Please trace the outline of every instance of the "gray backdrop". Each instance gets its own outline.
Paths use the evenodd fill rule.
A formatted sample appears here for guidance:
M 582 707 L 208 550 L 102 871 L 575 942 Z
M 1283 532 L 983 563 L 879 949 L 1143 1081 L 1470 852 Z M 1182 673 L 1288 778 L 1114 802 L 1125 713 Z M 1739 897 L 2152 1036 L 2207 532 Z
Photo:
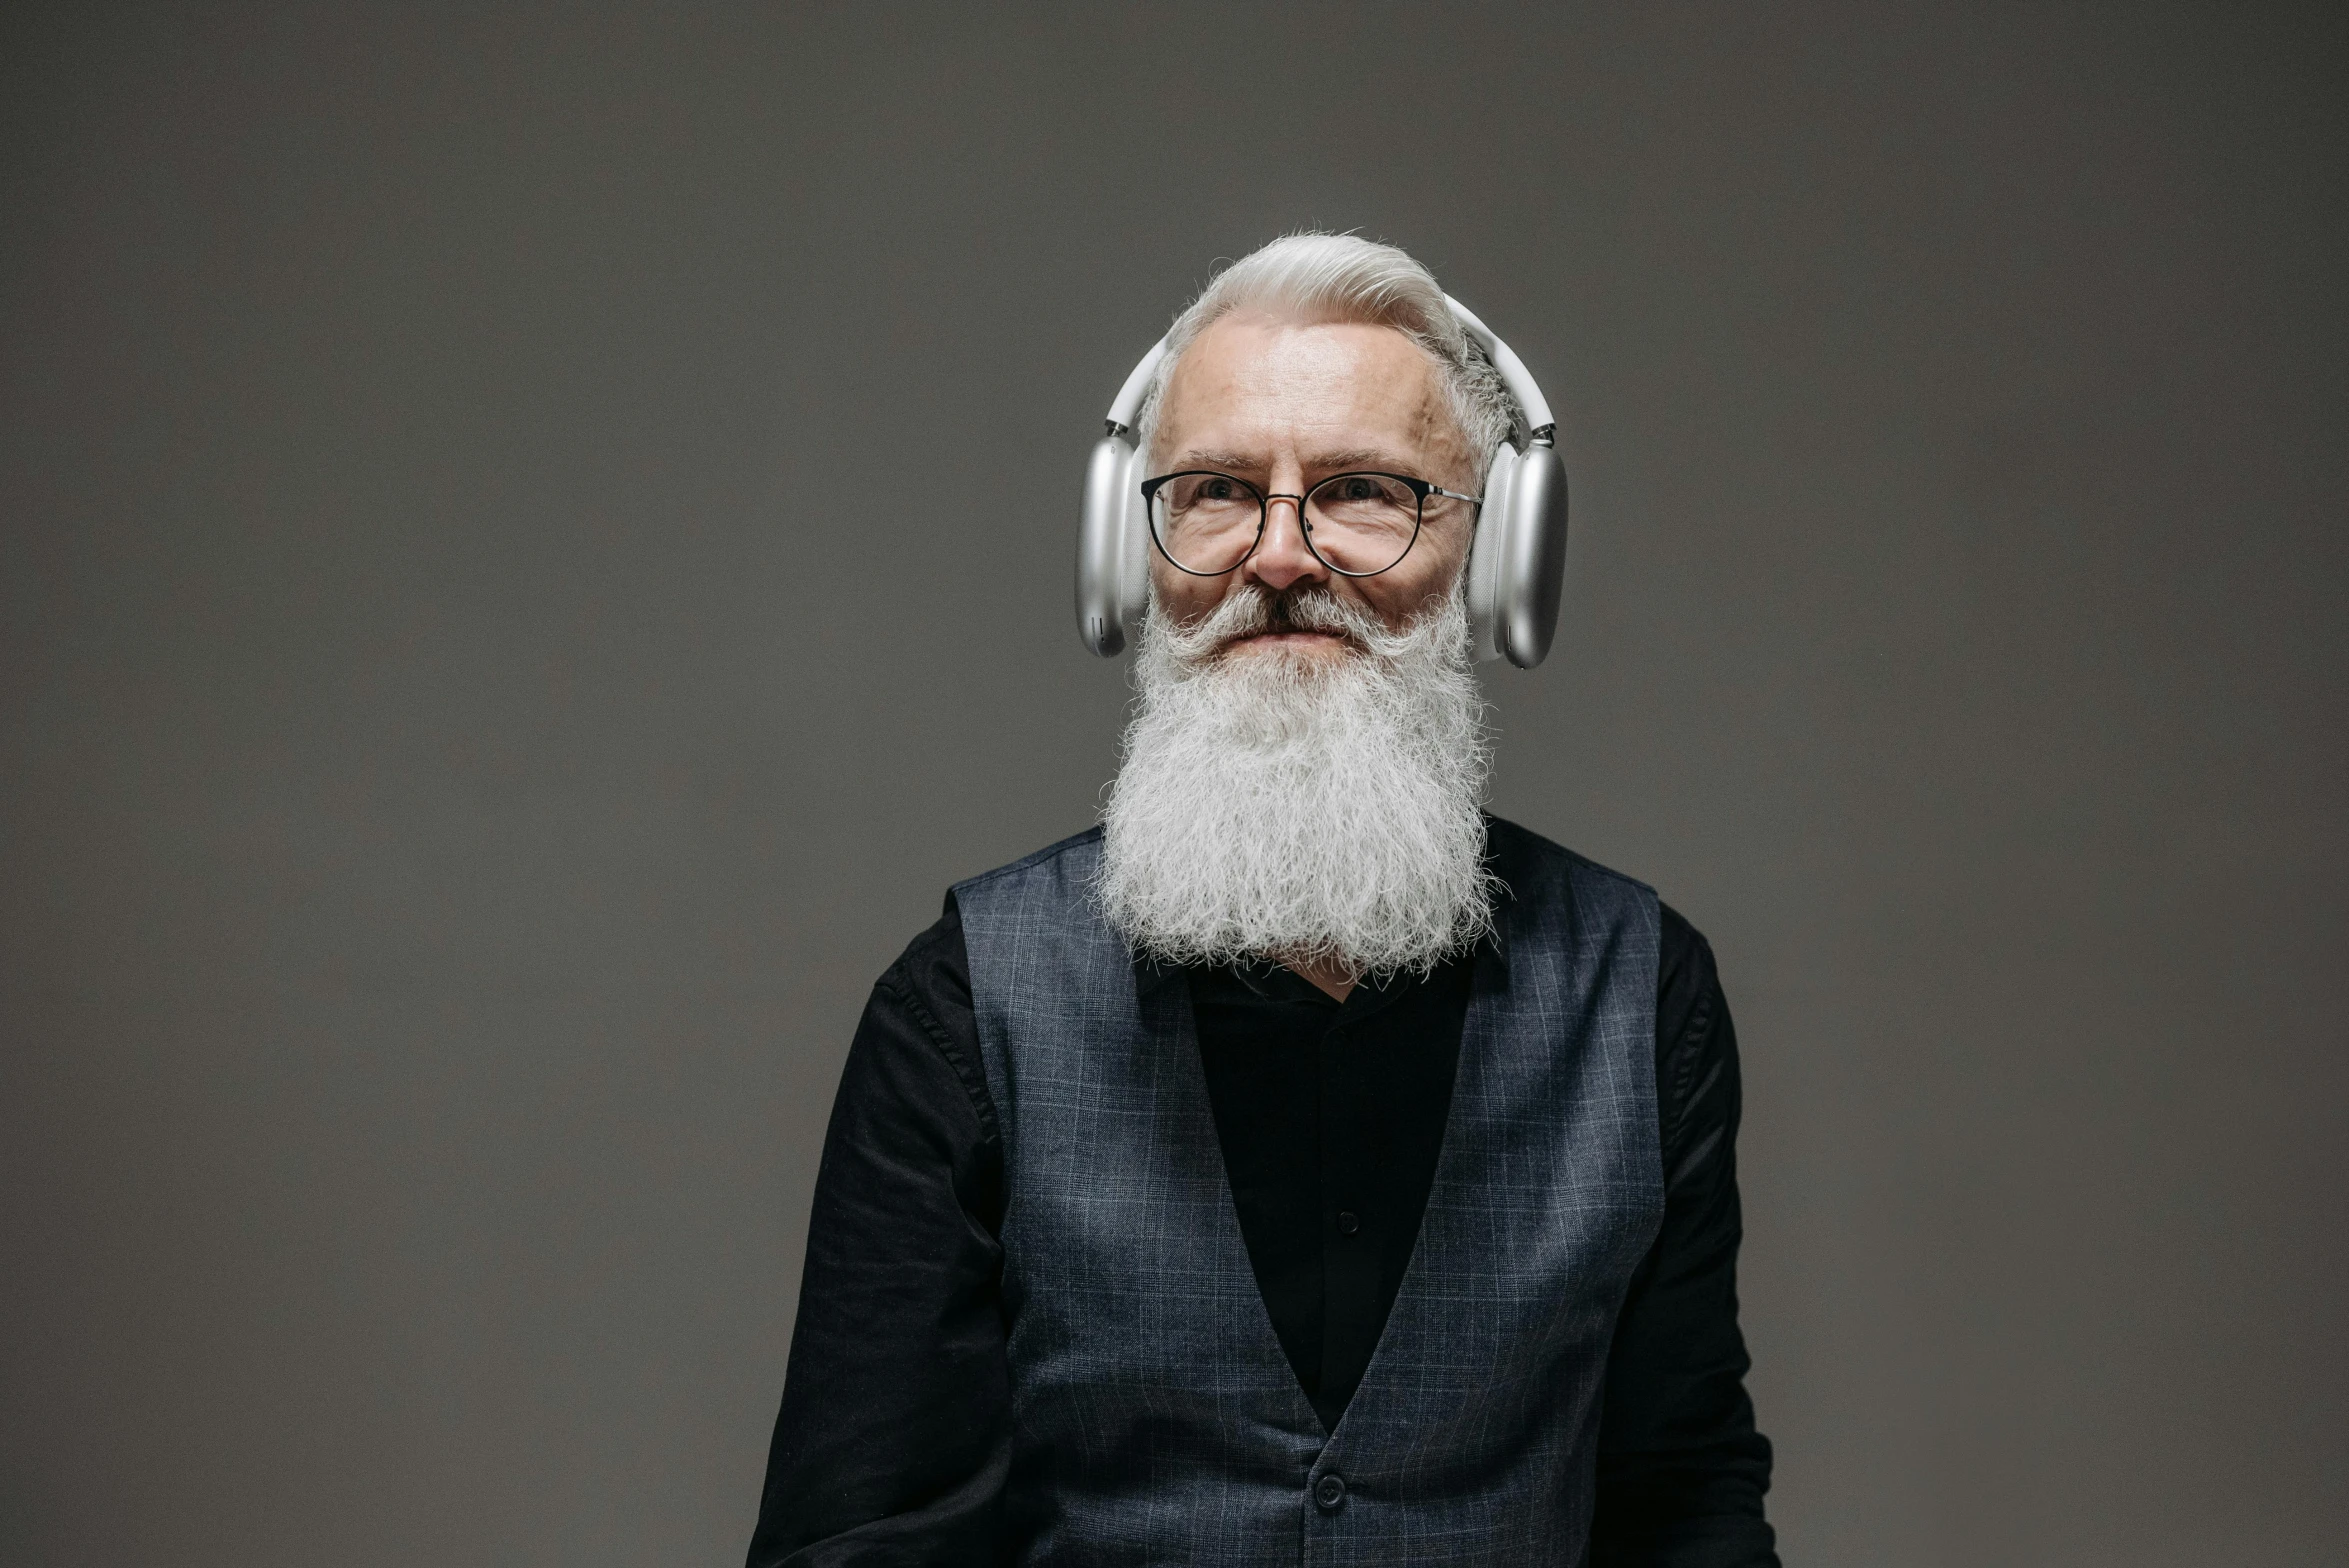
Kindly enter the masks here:
M 1354 228 L 1407 245 L 1524 352 L 1561 411 L 1577 506 L 1566 624 L 1550 668 L 1494 676 L 1499 810 L 1653 882 L 1716 942 L 1747 1053 L 1745 1312 L 1794 1564 L 2320 1564 L 2349 1539 L 2345 724 L 2349 357 L 2349 27 L 2339 6 L 1124 9 L 10 8 L 0 67 L 0 1560 L 248 1565 L 730 1562 L 747 1537 L 791 1326 L 806 1207 L 833 1082 L 866 987 L 957 879 L 1088 825 L 1113 762 L 1124 675 L 1080 652 L 1067 605 L 1080 460 L 1119 377 L 1215 263 L 1297 225 Z

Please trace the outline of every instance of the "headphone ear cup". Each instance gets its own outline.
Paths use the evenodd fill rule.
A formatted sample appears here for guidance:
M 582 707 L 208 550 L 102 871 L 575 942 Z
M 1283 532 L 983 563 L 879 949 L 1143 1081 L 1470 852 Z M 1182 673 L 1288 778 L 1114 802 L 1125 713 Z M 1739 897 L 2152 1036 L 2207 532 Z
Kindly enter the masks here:
M 1505 510 L 1509 522 L 1500 542 L 1506 547 L 1498 567 L 1495 643 L 1512 664 L 1529 669 L 1541 663 L 1552 645 L 1561 603 L 1568 528 L 1567 476 L 1560 455 L 1548 444 L 1536 444 L 1517 456 Z
M 1132 448 L 1113 434 L 1096 441 L 1088 461 L 1083 493 L 1076 566 L 1075 605 L 1080 637 L 1089 651 L 1102 658 L 1117 655 L 1126 644 L 1123 602 L 1126 508 L 1122 492 L 1131 464 Z
M 1148 608 L 1152 548 L 1147 504 L 1139 491 L 1145 477 L 1145 454 L 1137 448 L 1128 454 L 1122 469 L 1122 526 L 1120 531 L 1121 581 L 1120 607 L 1123 633 L 1128 640 L 1137 635 Z
M 1519 455 L 1506 441 L 1496 448 L 1487 471 L 1468 561 L 1465 567 L 1467 612 L 1470 623 L 1472 655 L 1479 663 L 1503 657 L 1500 635 L 1505 597 L 1503 578 L 1512 514 L 1510 503 Z

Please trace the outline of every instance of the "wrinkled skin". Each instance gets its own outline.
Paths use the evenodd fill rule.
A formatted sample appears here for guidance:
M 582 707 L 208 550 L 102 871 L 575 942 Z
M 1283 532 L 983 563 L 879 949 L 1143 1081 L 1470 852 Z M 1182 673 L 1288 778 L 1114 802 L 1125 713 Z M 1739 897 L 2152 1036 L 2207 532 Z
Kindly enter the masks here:
M 1236 312 L 1219 319 L 1192 341 L 1167 382 L 1155 426 L 1153 473 L 1213 468 L 1250 481 L 1271 496 L 1299 496 L 1321 479 L 1346 470 L 1373 469 L 1416 477 L 1474 495 L 1482 481 L 1444 396 L 1437 364 L 1422 348 L 1393 328 L 1359 323 L 1301 323 Z M 1255 584 L 1275 593 L 1312 587 L 1368 608 L 1389 626 L 1401 626 L 1451 588 L 1467 556 L 1476 510 L 1460 503 L 1431 502 L 1422 534 L 1399 565 L 1375 577 L 1351 578 L 1331 573 L 1307 550 L 1295 501 L 1274 499 L 1260 543 L 1238 569 L 1218 577 L 1187 576 L 1155 553 L 1151 567 L 1159 610 L 1186 625 L 1210 611 L 1241 584 Z M 1338 635 L 1277 628 L 1233 641 L 1218 657 L 1245 657 L 1279 646 L 1294 656 L 1340 658 L 1352 652 Z

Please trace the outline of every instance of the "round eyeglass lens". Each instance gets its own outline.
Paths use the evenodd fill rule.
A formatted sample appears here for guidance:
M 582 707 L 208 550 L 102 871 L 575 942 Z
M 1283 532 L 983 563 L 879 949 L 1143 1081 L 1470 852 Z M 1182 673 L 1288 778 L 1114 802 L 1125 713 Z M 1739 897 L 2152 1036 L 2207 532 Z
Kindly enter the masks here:
M 1197 472 L 1172 475 L 1155 489 L 1150 498 L 1151 525 L 1158 544 L 1170 560 L 1187 572 L 1213 576 L 1234 569 L 1253 547 L 1265 516 L 1262 496 L 1244 482 L 1222 473 Z
M 1413 488 L 1393 476 L 1371 473 L 1348 473 L 1325 479 L 1308 493 L 1303 510 L 1313 551 L 1333 570 L 1354 575 L 1373 575 L 1395 566 L 1410 549 L 1420 527 L 1420 498 Z

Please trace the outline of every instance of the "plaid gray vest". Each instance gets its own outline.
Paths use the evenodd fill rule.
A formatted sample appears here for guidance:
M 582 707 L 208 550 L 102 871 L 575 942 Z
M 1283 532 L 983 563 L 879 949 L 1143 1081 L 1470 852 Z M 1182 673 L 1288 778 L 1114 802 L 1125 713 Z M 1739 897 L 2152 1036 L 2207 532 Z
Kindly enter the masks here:
M 1490 829 L 1494 868 L 1508 885 L 1498 938 L 1478 954 L 1451 1112 L 1416 1249 L 1367 1373 L 1334 1432 L 1325 1432 L 1293 1375 L 1260 1296 L 1229 1191 L 1182 978 L 1135 962 L 1090 894 L 1102 853 L 1097 830 L 957 887 L 985 1072 L 996 1110 L 1006 1173 L 1003 1283 L 1015 1432 L 1007 1505 L 1011 1560 L 1079 1564 L 1581 1563 L 1587 1550 L 1603 1365 L 1628 1278 L 1651 1242 L 1664 1206 L 1652 1065 L 1659 917 L 1652 891 L 1497 819 Z

